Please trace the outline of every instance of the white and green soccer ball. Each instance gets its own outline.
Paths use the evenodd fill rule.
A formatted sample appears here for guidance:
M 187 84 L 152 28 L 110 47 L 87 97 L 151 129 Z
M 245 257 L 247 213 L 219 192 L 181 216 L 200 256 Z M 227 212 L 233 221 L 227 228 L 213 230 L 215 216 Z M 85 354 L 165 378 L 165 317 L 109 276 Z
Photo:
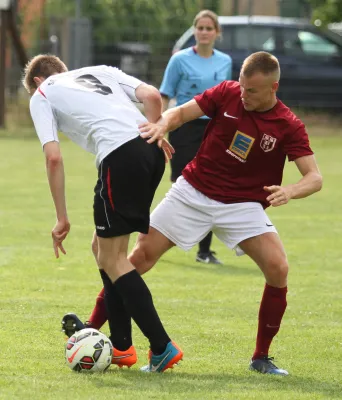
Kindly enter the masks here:
M 65 357 L 68 367 L 75 371 L 82 372 L 103 372 L 111 366 L 113 348 L 110 340 L 107 336 L 95 329 L 91 328 L 87 328 L 77 332 L 69 338 L 65 346 Z

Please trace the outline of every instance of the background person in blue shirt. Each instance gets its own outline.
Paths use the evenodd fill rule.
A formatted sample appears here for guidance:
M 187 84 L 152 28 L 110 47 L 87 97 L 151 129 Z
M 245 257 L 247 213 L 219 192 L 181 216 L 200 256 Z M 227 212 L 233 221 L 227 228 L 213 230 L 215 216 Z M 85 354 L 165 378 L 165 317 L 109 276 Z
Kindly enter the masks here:
M 168 108 L 170 99 L 176 98 L 176 106 L 184 104 L 197 95 L 225 80 L 230 80 L 232 75 L 232 61 L 230 56 L 214 49 L 215 40 L 220 36 L 221 30 L 217 15 L 209 10 L 201 10 L 194 19 L 194 34 L 196 41 L 195 46 L 187 48 L 176 53 L 172 56 L 166 68 L 160 90 L 163 101 L 164 111 Z M 186 123 L 176 130 L 169 133 L 169 140 L 175 149 L 175 153 L 171 161 L 171 181 L 175 182 L 182 173 L 183 168 L 194 158 L 200 146 L 209 118 L 205 116 L 199 119 Z M 210 247 L 212 238 L 212 231 L 200 243 L 196 261 L 207 263 L 221 264 Z

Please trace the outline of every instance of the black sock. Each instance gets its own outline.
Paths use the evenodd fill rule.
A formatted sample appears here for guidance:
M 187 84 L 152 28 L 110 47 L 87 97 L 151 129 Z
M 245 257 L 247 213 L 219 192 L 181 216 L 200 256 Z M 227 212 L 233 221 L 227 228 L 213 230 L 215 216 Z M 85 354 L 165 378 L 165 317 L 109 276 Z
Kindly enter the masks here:
M 150 342 L 151 351 L 155 354 L 162 354 L 170 340 L 161 322 L 153 303 L 152 295 L 146 284 L 136 270 L 133 270 L 117 279 L 114 285 L 122 297 L 126 309 L 140 329 Z
M 110 339 L 113 345 L 117 350 L 124 351 L 128 349 L 132 344 L 132 334 L 131 317 L 127 312 L 121 296 L 104 270 L 100 270 L 101 277 L 103 281 L 105 292 L 104 296 L 109 325 L 111 334 Z
M 199 243 L 199 253 L 209 253 L 210 249 L 210 247 L 212 239 L 212 232 L 209 232 L 205 238 Z

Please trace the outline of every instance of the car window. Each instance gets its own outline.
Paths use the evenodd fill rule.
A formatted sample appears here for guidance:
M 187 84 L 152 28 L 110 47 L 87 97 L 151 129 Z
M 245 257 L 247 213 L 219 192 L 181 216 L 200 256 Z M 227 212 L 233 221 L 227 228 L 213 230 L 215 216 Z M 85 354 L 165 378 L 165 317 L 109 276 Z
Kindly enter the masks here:
M 195 44 L 196 44 L 194 35 L 191 35 L 189 39 L 181 46 L 181 49 L 184 49 L 190 47 L 195 46 Z
M 219 50 L 232 50 L 233 32 L 234 32 L 236 27 L 234 26 L 223 25 L 222 27 L 221 25 L 221 37 L 220 37 L 216 40 L 215 47 Z
M 333 56 L 339 54 L 339 49 L 338 45 L 330 41 L 324 37 L 320 35 L 313 32 L 303 30 L 291 29 L 286 29 L 283 31 L 284 45 L 284 49 L 285 53 L 292 54 L 295 52 L 304 54 L 308 55 L 323 56 Z
M 274 29 L 271 27 L 256 26 L 250 25 L 252 26 L 236 26 L 234 34 L 235 39 L 234 48 L 240 50 L 247 50 L 245 49 L 261 51 L 262 50 L 267 51 L 271 51 L 275 50 L 276 44 Z

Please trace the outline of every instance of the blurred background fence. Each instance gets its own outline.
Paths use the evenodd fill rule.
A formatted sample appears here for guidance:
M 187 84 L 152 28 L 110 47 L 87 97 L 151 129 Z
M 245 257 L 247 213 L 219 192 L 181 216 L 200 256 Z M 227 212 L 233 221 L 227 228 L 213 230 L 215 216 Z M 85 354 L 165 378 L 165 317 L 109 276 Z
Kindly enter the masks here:
M 22 41 L 29 57 L 39 53 L 52 53 L 60 56 L 71 70 L 82 66 L 106 64 L 119 67 L 124 71 L 158 87 L 175 42 L 192 24 L 194 16 L 202 9 L 211 9 L 219 15 L 262 15 L 299 18 L 316 21 L 316 25 L 324 25 L 335 21 L 335 26 L 330 25 L 337 33 L 342 32 L 342 27 L 338 22 L 342 20 L 342 0 L 203 0 L 11 0 L 15 20 L 21 34 Z M 6 60 L 6 108 L 9 118 L 24 123 L 28 112 L 23 110 L 23 103 L 27 111 L 27 96 L 23 92 L 20 81 L 22 70 L 16 53 L 11 41 L 7 39 Z

